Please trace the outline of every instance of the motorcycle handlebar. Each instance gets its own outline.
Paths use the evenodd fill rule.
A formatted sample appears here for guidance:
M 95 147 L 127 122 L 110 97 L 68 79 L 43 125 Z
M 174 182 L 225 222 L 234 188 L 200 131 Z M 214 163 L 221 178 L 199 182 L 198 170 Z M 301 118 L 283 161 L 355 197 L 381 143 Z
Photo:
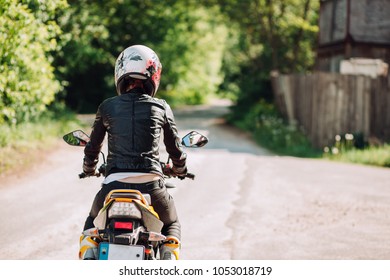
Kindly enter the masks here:
M 195 179 L 195 175 L 191 173 L 186 173 L 185 175 L 181 176 L 176 175 L 172 170 L 172 169 L 169 164 L 163 163 L 161 163 L 164 175 L 168 177 L 176 177 L 182 180 L 186 178 L 194 180 Z M 98 170 L 98 171 L 93 174 L 89 175 L 83 172 L 79 174 L 79 178 L 82 179 L 89 177 L 99 177 L 103 174 L 104 174 L 105 167 L 104 163 Z
M 188 173 L 184 176 L 176 176 L 180 179 L 185 179 L 186 178 L 194 180 L 195 179 L 195 175 L 191 173 Z
M 186 178 L 192 179 L 193 180 L 195 179 L 195 175 L 191 173 L 187 173 L 184 175 L 177 175 L 177 174 L 173 172 L 172 168 L 169 163 L 162 163 L 161 161 L 161 165 L 163 172 L 164 175 L 169 178 L 172 177 L 176 177 L 182 180 Z
M 97 173 L 90 175 L 88 175 L 83 172 L 79 174 L 79 178 L 82 179 L 89 177 L 100 177 L 101 173 Z
M 82 179 L 87 177 L 91 177 L 96 176 L 94 177 L 99 177 L 104 174 L 105 174 L 106 166 L 106 165 L 104 162 L 94 174 L 88 175 L 87 174 L 83 172 L 79 174 L 79 178 Z
M 172 174 L 171 174 L 167 177 L 176 177 L 182 180 L 186 178 L 194 180 L 195 179 L 195 175 L 191 173 L 188 173 L 183 176 L 176 176 Z M 100 177 L 101 175 L 101 173 L 96 173 L 92 175 L 88 175 L 83 172 L 78 175 L 80 179 L 83 179 L 89 177 Z

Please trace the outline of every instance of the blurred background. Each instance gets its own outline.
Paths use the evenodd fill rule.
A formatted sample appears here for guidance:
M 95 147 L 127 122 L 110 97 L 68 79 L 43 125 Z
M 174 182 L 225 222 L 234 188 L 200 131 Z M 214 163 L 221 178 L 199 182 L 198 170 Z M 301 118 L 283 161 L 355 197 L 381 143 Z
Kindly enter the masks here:
M 390 114 L 387 109 L 390 103 L 387 64 L 390 59 L 390 28 L 386 17 L 390 11 L 390 2 L 381 0 L 369 1 L 269 0 L 169 0 L 164 1 L 144 0 L 108 0 L 104 1 L 72 0 L 0 0 L 0 174 L 27 163 L 32 158 L 31 154 L 53 146 L 62 134 L 81 125 L 79 115 L 95 113 L 100 102 L 115 95 L 113 68 L 117 57 L 122 50 L 133 44 L 144 44 L 155 50 L 163 64 L 162 80 L 157 97 L 166 99 L 175 109 L 185 105 L 208 104 L 217 98 L 230 101 L 229 113 L 224 118 L 230 124 L 250 133 L 259 144 L 276 153 L 304 157 L 323 157 L 389 167 Z

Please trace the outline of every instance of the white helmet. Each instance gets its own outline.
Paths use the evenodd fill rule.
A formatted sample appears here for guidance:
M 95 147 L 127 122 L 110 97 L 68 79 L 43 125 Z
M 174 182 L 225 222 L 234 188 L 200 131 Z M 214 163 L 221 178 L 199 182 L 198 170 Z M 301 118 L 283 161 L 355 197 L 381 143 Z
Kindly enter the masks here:
M 119 95 L 123 93 L 123 86 L 121 85 L 126 78 L 128 78 L 144 80 L 144 87 L 149 95 L 154 96 L 159 88 L 161 73 L 162 69 L 162 65 L 156 53 L 151 49 L 142 45 L 133 45 L 121 52 L 116 61 L 115 68 L 115 85 Z

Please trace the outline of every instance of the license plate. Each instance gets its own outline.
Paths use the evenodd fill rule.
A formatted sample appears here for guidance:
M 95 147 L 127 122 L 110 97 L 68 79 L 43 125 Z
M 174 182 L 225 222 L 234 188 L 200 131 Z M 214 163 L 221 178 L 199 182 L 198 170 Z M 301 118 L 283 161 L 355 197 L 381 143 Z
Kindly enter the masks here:
M 128 245 L 112 244 L 105 242 L 101 242 L 99 245 L 99 260 L 143 260 L 144 258 L 144 246 L 134 245 Z

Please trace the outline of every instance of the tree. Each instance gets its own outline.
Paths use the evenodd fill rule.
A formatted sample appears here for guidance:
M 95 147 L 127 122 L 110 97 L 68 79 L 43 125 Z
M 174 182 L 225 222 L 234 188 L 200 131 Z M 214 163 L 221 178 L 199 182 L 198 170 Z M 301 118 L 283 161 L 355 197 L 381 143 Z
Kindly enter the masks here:
M 220 71 L 221 61 L 227 32 L 217 9 L 206 10 L 195 1 L 168 0 L 164 1 L 140 0 L 118 0 L 96 1 L 83 0 L 77 1 L 69 0 L 70 7 L 59 17 L 59 23 L 64 33 L 60 40 L 63 46 L 56 60 L 59 78 L 68 82 L 66 89 L 67 102 L 77 111 L 88 112 L 95 111 L 99 103 L 104 99 L 115 94 L 113 75 L 115 59 L 124 48 L 134 44 L 144 44 L 155 50 L 163 64 L 162 80 L 159 91 L 158 96 L 169 100 L 172 104 L 189 103 L 201 103 L 211 94 L 215 93 L 222 78 Z
M 0 124 L 3 123 L 15 124 L 24 121 L 30 120 L 35 117 L 39 116 L 54 99 L 55 95 L 61 90 L 61 84 L 55 78 L 51 62 L 52 58 L 49 53 L 55 50 L 57 46 L 56 37 L 59 31 L 58 27 L 52 19 L 55 9 L 60 7 L 64 7 L 65 3 L 60 0 L 51 1 L 50 3 L 44 3 L 40 1 L 25 1 L 21 2 L 16 0 L 0 0 L 0 39 L 1 43 L 0 48 Z M 37 7 L 35 11 L 29 7 Z
M 236 89 L 238 111 L 244 111 L 261 98 L 272 100 L 272 89 L 270 83 L 270 73 L 274 70 L 285 73 L 310 71 L 314 63 L 316 37 L 318 30 L 317 24 L 319 1 L 309 0 L 255 0 L 251 1 L 227 0 L 204 0 L 203 3 L 208 6 L 219 6 L 221 11 L 232 25 L 236 24 L 239 32 L 232 33 L 233 44 L 229 51 L 235 55 L 225 55 L 224 68 L 228 76 L 221 89 Z

